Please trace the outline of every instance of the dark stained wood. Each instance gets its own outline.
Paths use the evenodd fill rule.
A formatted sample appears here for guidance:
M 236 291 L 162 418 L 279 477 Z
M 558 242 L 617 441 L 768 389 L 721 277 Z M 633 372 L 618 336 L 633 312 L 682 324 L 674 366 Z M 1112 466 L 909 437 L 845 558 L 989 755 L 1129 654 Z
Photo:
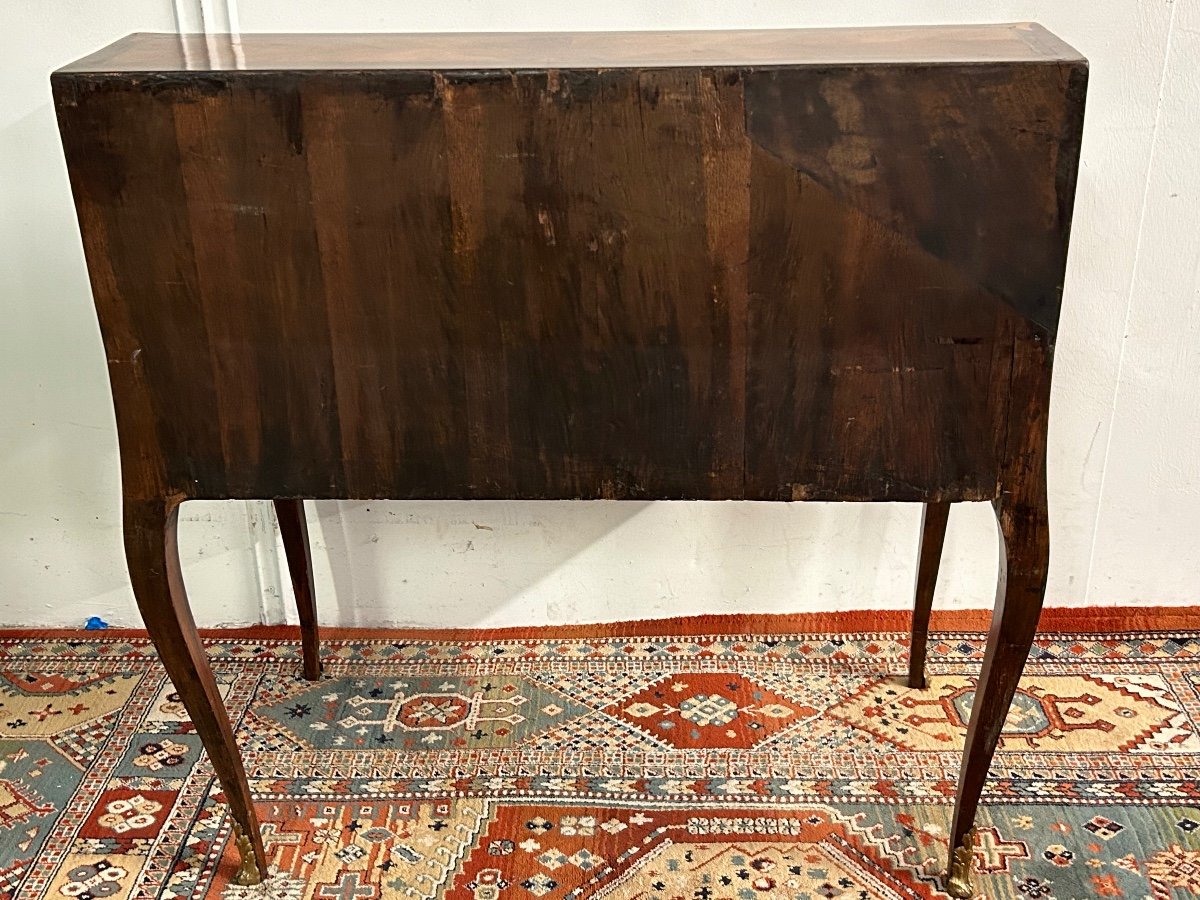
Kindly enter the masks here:
M 799 69 L 779 71 L 687 68 L 548 73 L 217 73 L 201 76 L 57 75 L 55 84 L 89 255 L 106 257 L 94 285 L 108 344 L 125 452 L 145 462 L 125 485 L 138 496 L 251 497 L 823 499 L 953 501 L 996 497 L 1008 424 L 1012 335 L 1025 326 L 1052 342 L 1064 262 L 1082 71 L 1075 63 L 1025 65 Z M 956 121 L 944 138 L 921 139 L 936 114 Z M 889 142 L 923 142 L 921 153 L 888 154 Z
M 944 305 L 949 315 L 962 303 L 978 308 L 974 294 L 988 295 L 1053 334 L 1056 328 L 1066 250 L 1062 232 L 1052 225 L 1069 186 L 1050 174 L 1073 139 L 1070 129 L 1081 98 L 1083 69 L 1075 66 L 1015 67 L 1010 64 L 983 64 L 970 67 L 871 67 L 830 69 L 823 75 L 803 67 L 758 72 L 747 78 L 748 132 L 759 147 L 832 193 L 842 229 L 876 229 L 873 252 L 887 256 L 879 264 L 913 282 L 897 292 L 897 315 L 909 316 L 905 305 Z M 899 143 L 922 152 L 888 152 Z M 1043 176 L 1031 183 L 1025 177 L 1040 168 Z M 943 296 L 929 297 L 934 282 Z
M 962 846 L 973 826 L 978 803 L 994 752 L 1036 630 L 1042 606 L 1048 573 L 1050 541 L 1046 483 L 1046 443 L 1050 390 L 1050 346 L 1036 334 L 1022 343 L 1026 351 L 1020 358 L 1010 386 L 1015 407 L 1024 411 L 1024 421 L 1012 423 L 1009 432 L 1002 492 L 993 503 L 999 525 L 1000 554 L 996 603 L 968 730 L 951 833 L 951 848 Z M 972 896 L 962 891 L 954 896 Z
M 920 29 L 575 35 L 260 36 L 214 38 L 134 35 L 51 78 L 112 381 L 127 504 L 234 498 L 695 499 L 972 501 L 995 501 L 1007 544 L 1007 581 L 971 727 L 954 840 L 965 836 L 1040 607 L 1045 565 L 1045 421 L 1078 159 L 1087 71 L 1082 57 L 1036 25 Z M 208 723 L 200 734 L 232 754 L 226 734 Z M 169 601 L 163 594 L 138 598 L 145 608 Z
M 305 512 L 302 500 L 276 499 L 274 505 L 284 547 L 285 555 L 297 605 L 302 638 L 303 674 L 306 679 L 312 681 L 319 680 L 321 673 L 320 644 L 315 599 L 315 590 Z
M 265 872 L 265 856 L 259 825 L 233 732 L 204 648 L 197 632 L 186 594 L 178 553 L 177 526 L 179 503 L 174 497 L 161 500 L 126 501 L 124 508 L 124 542 L 133 589 L 144 623 L 168 674 L 204 744 L 240 834 L 249 844 L 250 853 L 244 853 L 238 881 L 256 884 Z
M 911 632 L 908 683 L 911 688 L 922 689 L 926 687 L 925 666 L 929 624 L 950 508 L 950 503 L 934 503 L 923 506 L 914 610 Z

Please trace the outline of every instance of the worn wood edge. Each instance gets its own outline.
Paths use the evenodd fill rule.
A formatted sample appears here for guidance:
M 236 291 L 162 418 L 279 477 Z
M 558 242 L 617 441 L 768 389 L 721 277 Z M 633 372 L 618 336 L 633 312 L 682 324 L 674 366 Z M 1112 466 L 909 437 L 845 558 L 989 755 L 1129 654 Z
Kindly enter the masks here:
M 703 72 L 734 71 L 746 74 L 803 69 L 830 70 L 851 70 L 877 68 L 906 68 L 921 69 L 942 68 L 972 70 L 993 67 L 1018 66 L 1032 68 L 1078 68 L 1086 72 L 1090 66 L 1087 60 L 1080 58 L 1071 60 L 999 61 L 938 61 L 918 63 L 873 62 L 835 63 L 804 62 L 761 64 L 708 63 L 598 67 L 580 66 L 525 67 L 419 68 L 406 67 L 388 68 L 251 68 L 236 70 L 159 68 L 155 69 L 78 71 L 62 68 L 50 73 L 50 82 L 81 83 L 121 82 L 143 84 L 156 81 L 166 83 L 197 79 L 214 84 L 242 78 L 286 75 L 300 77 L 340 77 L 391 76 L 429 79 L 431 73 L 444 73 L 461 82 L 503 80 L 519 77 L 544 76 L 549 72 L 599 75 L 618 71 L 652 75 L 683 70 Z

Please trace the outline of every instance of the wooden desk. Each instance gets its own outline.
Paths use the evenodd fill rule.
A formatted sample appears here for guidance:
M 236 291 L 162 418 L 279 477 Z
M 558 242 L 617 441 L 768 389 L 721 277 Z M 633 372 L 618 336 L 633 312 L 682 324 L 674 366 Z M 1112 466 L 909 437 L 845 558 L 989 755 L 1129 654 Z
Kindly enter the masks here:
M 1088 72 L 1083 58 L 1037 25 L 644 34 L 132 36 L 53 75 L 53 86 L 111 377 L 121 448 L 126 542 L 131 578 L 146 624 L 214 762 L 240 833 L 244 882 L 257 880 L 266 860 L 243 768 L 184 594 L 174 537 L 178 504 L 194 497 L 276 499 L 304 615 L 308 676 L 319 670 L 301 498 L 586 498 L 918 501 L 927 504 L 910 679 L 923 683 L 924 636 L 949 503 L 992 500 L 1003 540 L 997 608 L 969 729 L 953 829 L 952 894 L 967 896 L 970 831 L 994 747 L 1037 625 L 1048 561 L 1045 467 L 1047 408 Z

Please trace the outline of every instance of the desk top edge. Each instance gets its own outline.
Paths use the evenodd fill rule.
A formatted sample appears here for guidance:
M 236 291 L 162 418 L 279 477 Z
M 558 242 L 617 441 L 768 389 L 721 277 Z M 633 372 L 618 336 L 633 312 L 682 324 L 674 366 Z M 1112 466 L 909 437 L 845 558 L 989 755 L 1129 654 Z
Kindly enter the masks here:
M 1036 22 L 990 25 L 903 26 L 773 30 L 582 32 L 511 32 L 223 34 L 134 33 L 59 69 L 55 75 L 101 75 L 173 72 L 352 71 L 602 69 L 691 67 L 783 67 L 800 66 L 1025 63 L 1085 63 L 1082 55 Z

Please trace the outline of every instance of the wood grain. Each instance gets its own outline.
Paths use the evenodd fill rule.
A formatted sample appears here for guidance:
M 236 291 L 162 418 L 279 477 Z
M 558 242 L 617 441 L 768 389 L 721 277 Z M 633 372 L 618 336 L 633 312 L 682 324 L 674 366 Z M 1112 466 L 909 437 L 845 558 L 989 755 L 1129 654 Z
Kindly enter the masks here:
M 586 69 L 666 67 L 852 65 L 867 64 L 1082 61 L 1082 57 L 1072 48 L 1035 22 L 1000 25 L 959 25 L 813 29 L 761 29 L 615 32 L 481 32 L 386 34 L 133 34 L 63 68 L 63 72 L 165 72 L 404 69 L 417 71 L 541 69 L 565 68 Z
M 247 851 L 237 875 L 240 883 L 257 884 L 266 872 L 266 857 L 257 816 L 229 719 L 188 603 L 178 551 L 178 501 L 126 501 L 123 512 L 125 547 L 133 589 L 148 633 L 157 648 L 165 668 L 204 745 L 236 825 L 247 842 Z
M 705 69 L 513 72 L 215 73 L 202 76 L 59 74 L 54 82 L 113 377 L 123 452 L 145 462 L 125 478 L 134 495 L 199 497 L 817 499 L 954 501 L 996 498 L 1006 461 L 1013 365 L 1034 336 L 1051 347 L 1061 292 L 1081 107 L 1079 63 L 1022 65 Z

